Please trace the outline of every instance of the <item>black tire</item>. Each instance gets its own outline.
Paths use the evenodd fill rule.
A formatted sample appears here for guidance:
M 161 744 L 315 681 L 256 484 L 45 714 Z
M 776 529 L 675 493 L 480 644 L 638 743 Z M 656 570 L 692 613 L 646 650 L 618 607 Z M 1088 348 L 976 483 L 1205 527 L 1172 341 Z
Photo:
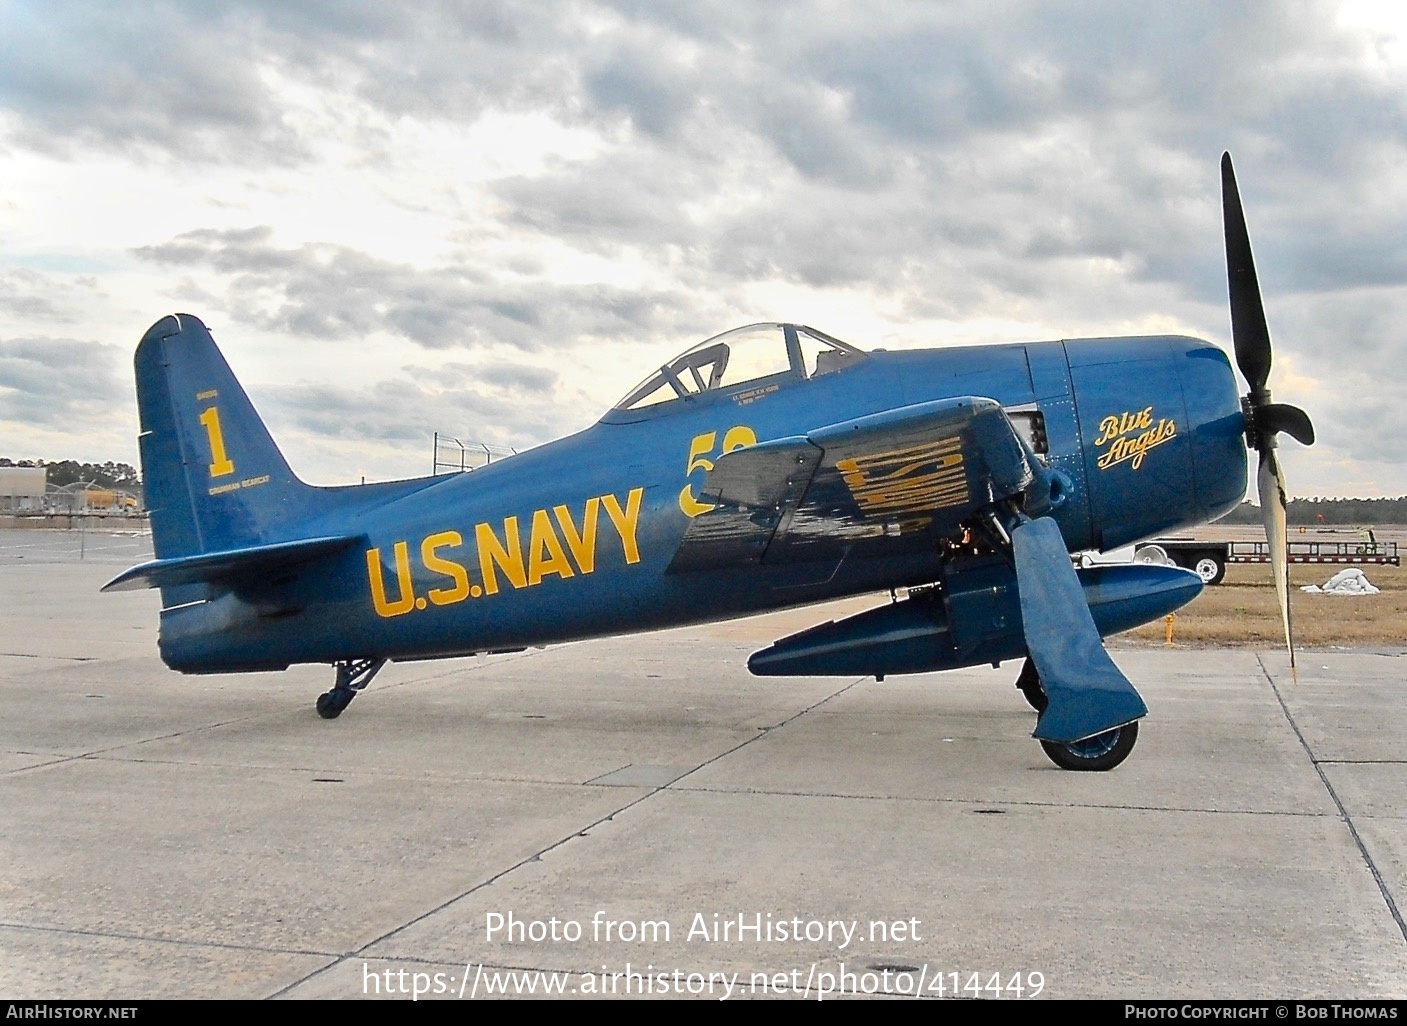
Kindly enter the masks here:
M 1068 745 L 1041 740 L 1040 744 L 1048 757 L 1061 769 L 1076 771 L 1106 771 L 1114 768 L 1124 761 L 1131 752 L 1136 742 L 1138 733 L 1138 722 L 1132 722 L 1123 726 L 1088 739 Z
M 1196 572 L 1206 586 L 1219 584 L 1224 578 L 1226 570 L 1224 561 L 1209 553 L 1201 553 L 1194 556 L 1188 568 Z
M 1015 685 L 1021 692 L 1030 706 L 1038 713 L 1043 713 L 1048 706 L 1049 700 L 1032 660 L 1027 658 L 1017 679 Z
M 316 709 L 319 716 L 325 719 L 335 719 L 342 713 L 350 702 L 350 698 L 345 698 L 334 690 L 320 695 L 316 701 Z

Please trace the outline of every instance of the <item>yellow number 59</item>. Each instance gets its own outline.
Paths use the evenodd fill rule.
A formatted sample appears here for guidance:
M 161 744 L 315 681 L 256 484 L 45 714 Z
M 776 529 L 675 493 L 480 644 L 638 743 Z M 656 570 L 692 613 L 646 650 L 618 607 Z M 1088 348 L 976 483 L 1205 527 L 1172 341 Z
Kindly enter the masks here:
M 693 438 L 690 446 L 686 468 L 686 476 L 692 475 L 697 470 L 702 470 L 706 473 L 714 468 L 713 460 L 707 457 L 713 453 L 718 432 L 707 432 Z M 724 436 L 721 454 L 757 443 L 755 432 L 750 427 L 739 425 L 728 430 Z M 696 497 L 693 483 L 686 483 L 679 496 L 679 506 L 687 516 L 693 517 L 714 508 L 714 504 L 703 502 Z

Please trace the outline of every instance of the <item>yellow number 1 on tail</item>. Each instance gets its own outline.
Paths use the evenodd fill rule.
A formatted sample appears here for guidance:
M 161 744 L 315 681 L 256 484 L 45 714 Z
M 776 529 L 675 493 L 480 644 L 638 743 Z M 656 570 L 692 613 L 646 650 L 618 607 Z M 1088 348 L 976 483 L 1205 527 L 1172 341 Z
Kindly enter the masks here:
M 200 415 L 199 420 L 206 430 L 211 453 L 211 460 L 209 470 L 211 478 L 232 474 L 236 468 L 226 454 L 217 407 L 210 407 Z

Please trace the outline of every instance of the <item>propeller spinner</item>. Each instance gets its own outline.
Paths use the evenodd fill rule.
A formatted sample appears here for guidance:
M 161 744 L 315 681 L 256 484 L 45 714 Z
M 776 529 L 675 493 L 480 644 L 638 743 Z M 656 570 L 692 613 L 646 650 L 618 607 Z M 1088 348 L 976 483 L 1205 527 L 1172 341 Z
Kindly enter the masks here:
M 1242 400 L 1248 445 L 1259 452 L 1257 480 L 1260 503 L 1291 668 L 1295 663 L 1290 617 L 1286 532 L 1287 495 L 1284 478 L 1276 453 L 1277 435 L 1282 431 L 1306 446 L 1314 443 L 1314 428 L 1307 414 L 1297 407 L 1271 402 L 1271 393 L 1266 387 L 1272 363 L 1271 344 L 1242 206 L 1229 153 L 1222 154 L 1223 209 L 1232 332 L 1236 361 L 1251 390 Z

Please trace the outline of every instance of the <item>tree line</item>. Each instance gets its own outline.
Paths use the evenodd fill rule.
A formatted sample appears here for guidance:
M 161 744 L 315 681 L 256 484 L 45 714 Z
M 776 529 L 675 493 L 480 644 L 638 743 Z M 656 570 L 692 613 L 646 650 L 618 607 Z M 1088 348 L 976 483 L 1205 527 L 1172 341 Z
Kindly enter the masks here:
M 46 483 L 51 486 L 58 487 L 78 483 L 91 483 L 101 487 L 131 491 L 139 489 L 141 485 L 140 476 L 137 470 L 128 464 L 118 462 L 82 463 L 71 460 L 50 461 L 40 460 L 16 460 L 0 457 L 0 467 L 47 467 Z
M 1311 526 L 1318 524 L 1341 525 L 1358 525 L 1407 524 L 1407 496 L 1393 498 L 1359 499 L 1331 499 L 1323 498 L 1291 499 L 1287 507 L 1287 522 L 1292 525 Z M 1262 522 L 1260 508 L 1246 500 L 1218 522 L 1231 525 L 1252 524 L 1258 525 Z

